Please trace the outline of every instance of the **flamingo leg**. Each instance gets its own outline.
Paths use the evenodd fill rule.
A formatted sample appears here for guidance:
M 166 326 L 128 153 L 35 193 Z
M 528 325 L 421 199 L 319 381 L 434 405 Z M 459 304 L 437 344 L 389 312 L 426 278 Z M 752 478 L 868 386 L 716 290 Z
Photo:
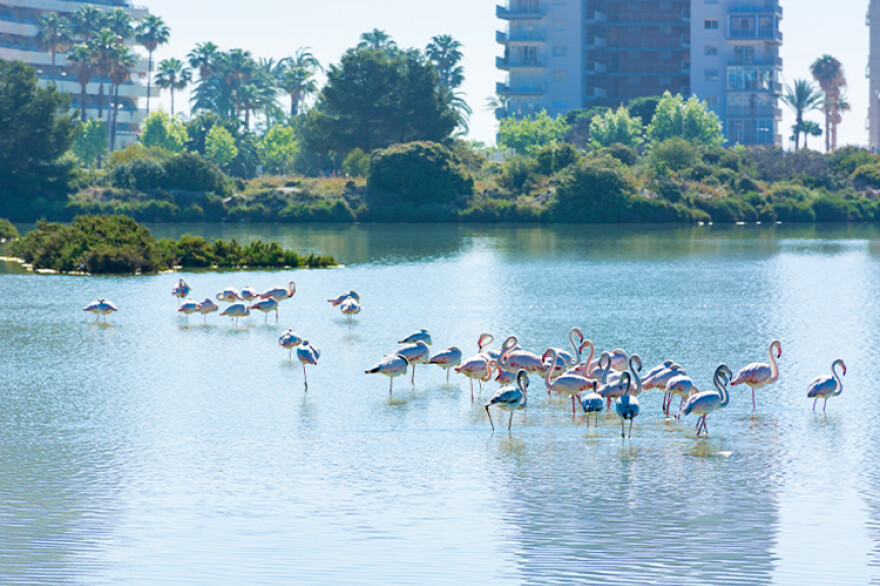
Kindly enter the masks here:
M 753 412 L 756 411 L 756 405 L 755 390 L 753 386 L 752 388 L 752 392 L 753 408 Z
M 817 404 L 818 399 L 814 399 L 813 407 L 812 409 L 814 412 Z
M 513 412 L 511 411 L 509 420 L 508 429 L 510 431 L 512 426 L 512 422 Z
M 571 396 L 572 406 L 572 410 L 573 416 L 576 416 L 575 400 L 575 396 L 573 395 Z
M 450 375 L 450 370 L 448 367 L 446 370 L 446 380 L 447 384 L 449 383 Z
M 305 363 L 303 363 L 304 379 L 305 391 L 308 391 L 307 374 L 306 370 Z
M 625 439 L 626 435 L 625 437 L 625 419 L 622 418 L 621 421 L 621 437 Z
M 705 432 L 707 439 L 709 435 L 708 430 L 706 416 L 703 416 L 703 428 Z
M 393 377 L 389 377 L 389 395 L 391 396 L 393 393 Z
M 417 364 L 413 364 L 412 371 L 412 383 L 413 387 L 415 386 L 414 379 L 416 368 Z
M 493 423 L 489 409 L 489 405 L 486 405 L 485 408 L 487 415 L 488 418 L 493 431 L 494 433 L 494 423 Z
M 826 412 L 827 402 L 827 398 L 826 398 L 823 405 L 823 413 Z
M 474 400 L 474 391 L 473 380 L 471 377 L 470 381 L 470 385 L 471 397 L 472 403 Z
M 631 440 L 632 434 L 633 419 L 630 419 L 629 432 L 629 436 L 628 436 Z

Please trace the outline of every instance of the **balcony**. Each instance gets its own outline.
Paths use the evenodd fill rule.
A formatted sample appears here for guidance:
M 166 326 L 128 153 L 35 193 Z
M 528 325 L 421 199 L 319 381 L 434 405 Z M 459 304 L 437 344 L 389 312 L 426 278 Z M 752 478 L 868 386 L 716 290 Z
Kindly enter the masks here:
M 768 119 L 781 120 L 783 114 L 781 109 L 777 107 L 765 105 L 750 107 L 752 106 L 729 106 L 726 111 L 726 115 L 728 119 L 738 118 L 751 119 Z
M 538 6 L 531 7 L 526 9 L 496 5 L 496 17 L 503 20 L 517 21 L 528 20 L 539 20 L 543 19 L 545 15 L 545 11 Z
M 546 93 L 546 88 L 543 84 L 539 84 L 531 86 L 523 86 L 511 87 L 508 83 L 498 82 L 496 84 L 496 94 L 506 96 L 540 96 Z
M 586 23 L 589 24 L 605 23 L 607 19 L 605 13 L 595 10 L 588 10 L 586 17 Z
M 766 84 L 756 85 L 747 84 L 742 87 L 737 87 L 728 83 L 728 92 L 733 93 L 743 93 L 750 94 L 754 93 L 759 94 L 769 94 L 782 95 L 782 86 L 780 82 L 774 81 Z
M 586 40 L 586 48 L 589 49 L 605 48 L 607 46 L 607 42 L 604 38 L 595 36 L 588 36 Z
M 521 31 L 514 30 L 507 32 L 496 31 L 496 42 L 505 45 L 528 44 L 538 44 L 546 42 L 546 32 L 542 31 Z
M 528 70 L 541 69 L 546 67 L 546 63 L 540 60 L 531 62 L 525 62 L 513 60 L 508 57 L 496 57 L 496 68 L 504 70 Z
M 772 14 L 781 19 L 783 16 L 783 9 L 777 0 L 768 0 L 764 1 L 750 1 L 736 2 L 728 8 L 728 14 Z
M 781 31 L 775 30 L 761 30 L 750 29 L 746 30 L 728 30 L 728 40 L 751 41 L 768 41 L 781 44 L 783 40 L 783 35 Z

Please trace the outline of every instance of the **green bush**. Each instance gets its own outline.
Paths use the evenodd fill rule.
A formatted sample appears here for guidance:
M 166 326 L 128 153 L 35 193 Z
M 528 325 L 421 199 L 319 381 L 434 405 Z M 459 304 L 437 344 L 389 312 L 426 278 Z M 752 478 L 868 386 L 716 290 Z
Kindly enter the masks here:
M 128 189 L 142 191 L 150 191 L 166 187 L 166 175 L 162 164 L 157 160 L 150 158 L 136 158 L 127 162 L 114 166 L 109 173 L 111 184 L 120 189 Z
M 349 176 L 354 177 L 365 177 L 369 174 L 370 164 L 370 155 L 359 148 L 356 148 L 347 155 L 342 164 L 343 171 Z
M 630 166 L 634 165 L 638 160 L 638 152 L 631 147 L 618 143 L 614 143 L 602 149 L 602 152 L 611 156 L 618 160 L 625 165 Z
M 873 162 L 869 164 L 859 166 L 852 174 L 852 179 L 855 186 L 860 189 L 868 188 L 880 189 L 880 164 Z
M 210 244 L 203 237 L 185 234 L 179 238 L 176 248 L 176 254 L 182 266 L 193 267 L 210 267 L 214 260 Z
M 812 201 L 812 208 L 815 214 L 816 221 L 821 222 L 845 222 L 849 220 L 847 203 L 841 198 L 826 196 L 822 196 Z
M 676 171 L 691 167 L 696 164 L 699 154 L 697 147 L 681 138 L 676 137 L 665 140 L 653 146 L 651 150 L 651 158 L 655 165 L 660 165 Z
M 610 223 L 631 220 L 631 199 L 636 189 L 621 163 L 612 157 L 589 157 L 573 168 L 562 179 L 557 191 L 552 211 L 554 218 L 564 222 L 585 222 Z
M 170 158 L 163 163 L 166 179 L 165 185 L 166 189 L 199 192 L 210 192 L 223 196 L 229 196 L 232 192 L 231 184 L 228 180 L 214 165 L 195 154 L 189 153 L 183 153 Z
M 0 239 L 11 239 L 19 237 L 19 233 L 13 224 L 8 220 L 0 217 Z
M 816 221 L 816 215 L 812 207 L 808 202 L 787 199 L 779 201 L 772 204 L 777 220 L 784 222 L 799 223 L 811 223 Z
M 693 205 L 707 213 L 708 213 L 714 223 L 758 222 L 758 214 L 754 207 L 746 202 L 736 198 L 728 197 L 726 198 L 696 198 Z
M 371 199 L 381 205 L 414 204 L 418 205 L 451 203 L 457 196 L 473 194 L 474 179 L 460 164 L 449 149 L 439 144 L 430 142 L 414 142 L 393 146 L 373 153 L 370 165 L 370 175 L 367 186 Z
M 506 200 L 488 199 L 474 204 L 458 213 L 460 220 L 464 222 L 538 222 L 542 220 L 541 210 L 535 207 Z

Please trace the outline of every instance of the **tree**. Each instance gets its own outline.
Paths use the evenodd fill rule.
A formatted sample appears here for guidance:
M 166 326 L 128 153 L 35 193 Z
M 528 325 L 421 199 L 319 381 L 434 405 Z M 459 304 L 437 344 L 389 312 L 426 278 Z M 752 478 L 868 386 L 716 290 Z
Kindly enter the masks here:
M 811 136 L 816 137 L 822 136 L 823 131 L 821 127 L 818 123 L 809 120 L 805 120 L 802 125 L 801 131 L 804 136 L 804 150 L 808 150 L 807 138 Z
M 835 116 L 835 105 L 841 94 L 842 88 L 846 86 L 846 80 L 841 62 L 830 55 L 826 54 L 814 60 L 810 67 L 811 74 L 824 93 L 823 109 L 825 117 L 826 152 L 831 152 L 836 149 L 836 126 L 833 120 Z
M 223 126 L 215 125 L 209 132 L 206 139 L 206 158 L 222 169 L 234 160 L 238 155 L 238 150 L 235 144 L 235 139 Z
M 402 204 L 424 205 L 429 204 L 449 204 L 458 196 L 471 194 L 473 192 L 474 180 L 450 150 L 442 145 L 430 142 L 413 142 L 393 146 L 373 153 L 370 166 L 370 174 L 367 185 L 371 200 L 380 205 L 396 206 Z
M 105 14 L 104 21 L 104 26 L 109 29 L 123 41 L 128 41 L 132 39 L 134 32 L 131 18 L 124 8 L 115 8 Z
M 111 152 L 115 150 L 118 115 L 121 105 L 119 97 L 120 90 L 120 86 L 131 79 L 131 72 L 136 66 L 139 59 L 136 53 L 125 45 L 119 45 L 118 50 L 113 57 L 113 63 L 110 71 L 109 78 L 111 85 L 112 107 L 110 111 L 111 116 L 108 115 L 108 122 L 110 131 L 109 142 L 109 147 Z
M 799 149 L 799 138 L 804 126 L 804 115 L 810 112 L 822 109 L 822 95 L 812 83 L 805 79 L 795 79 L 793 85 L 787 85 L 782 100 L 795 114 L 796 120 L 794 127 L 795 151 Z
M 21 210 L 29 205 L 31 200 L 47 196 L 59 198 L 67 194 L 71 167 L 59 160 L 72 146 L 76 129 L 76 121 L 70 113 L 70 98 L 51 86 L 47 88 L 39 87 L 36 71 L 22 62 L 0 61 L 0 126 L 3 130 L 0 134 L 0 215 L 21 217 Z
M 87 118 L 86 110 L 87 102 L 87 86 L 90 82 L 94 73 L 94 62 L 92 54 L 88 47 L 82 43 L 74 47 L 67 57 L 68 64 L 80 85 L 80 91 L 79 102 L 81 122 L 86 122 Z
M 38 39 L 42 46 L 46 48 L 49 52 L 51 57 L 52 75 L 56 75 L 56 56 L 58 52 L 63 50 L 69 43 L 71 36 L 70 24 L 68 20 L 56 13 L 48 13 L 40 17 Z
M 450 92 L 439 90 L 437 74 L 434 68 L 418 50 L 412 50 L 390 54 L 370 49 L 351 49 L 344 54 L 340 63 L 329 68 L 326 83 L 314 108 L 310 110 L 304 122 L 303 135 L 310 149 L 316 153 L 334 152 L 342 155 L 358 147 L 367 152 L 393 144 L 425 140 L 439 142 L 447 139 L 457 125 L 457 115 L 451 104 Z
M 167 43 L 170 38 L 170 29 L 158 15 L 148 14 L 139 24 L 137 28 L 135 37 L 137 42 L 148 50 L 148 71 L 147 112 L 148 116 L 150 112 L 150 104 L 152 81 L 153 59 L 153 54 L 157 47 Z
M 85 123 L 80 123 L 80 128 L 73 145 L 73 152 L 82 163 L 87 167 L 93 166 L 108 149 L 107 131 L 105 123 L 100 120 L 91 120 Z
M 621 144 L 625 146 L 636 148 L 642 144 L 645 128 L 640 119 L 632 117 L 626 107 L 620 106 L 617 111 L 610 111 L 604 115 L 594 117 L 590 126 L 591 145 L 593 149 L 600 149 L 615 144 Z
M 371 32 L 362 33 L 360 36 L 360 41 L 357 46 L 358 49 L 367 49 L 384 52 L 388 54 L 392 54 L 398 50 L 396 42 L 392 40 L 391 36 L 382 30 L 374 28 Z
M 103 113 L 104 79 L 108 77 L 113 67 L 115 59 L 124 45 L 121 38 L 108 28 L 104 27 L 90 38 L 87 44 L 89 50 L 93 55 L 95 72 L 99 78 L 98 113 L 98 118 L 102 117 Z
M 450 90 L 460 87 L 464 80 L 464 70 L 460 63 L 463 57 L 461 49 L 464 46 L 450 35 L 439 35 L 432 38 L 425 51 L 426 56 L 435 64 L 439 77 L 440 85 Z
M 293 118 L 299 114 L 304 99 L 317 93 L 317 82 L 314 78 L 317 71 L 324 71 L 319 62 L 307 48 L 299 48 L 295 56 L 282 60 L 281 70 L 278 76 L 278 87 L 289 96 L 291 102 L 290 114 Z
M 298 149 L 294 130 L 288 126 L 276 123 L 262 140 L 263 159 L 266 165 L 266 171 L 275 174 L 286 174 L 291 173 Z
M 147 117 L 143 125 L 141 136 L 141 142 L 147 147 L 158 147 L 174 153 L 182 152 L 187 142 L 187 133 L 186 128 L 183 124 L 172 118 L 165 112 L 157 111 Z
M 170 58 L 160 62 L 158 66 L 155 82 L 157 87 L 169 90 L 171 95 L 171 116 L 175 117 L 175 107 L 174 94 L 175 90 L 183 90 L 188 86 L 192 79 L 192 72 L 183 62 L 175 58 Z
M 837 129 L 842 120 L 842 114 L 851 110 L 851 105 L 846 95 L 842 91 L 835 101 L 831 106 L 833 139 L 832 137 L 832 148 L 836 151 L 838 142 L 837 137 Z
M 89 4 L 84 6 L 71 15 L 70 20 L 73 33 L 77 36 L 80 41 L 87 42 L 91 37 L 105 26 L 106 13 L 96 8 L 95 6 Z
M 649 124 L 653 119 L 662 96 L 649 96 L 647 97 L 641 97 L 631 100 L 627 106 L 630 115 L 634 118 L 640 118 L 643 124 Z
M 204 43 L 200 43 L 186 56 L 191 67 L 198 70 L 200 81 L 207 80 L 212 74 L 220 58 L 221 53 L 218 46 L 210 41 Z
M 721 123 L 716 114 L 710 111 L 707 104 L 694 96 L 685 101 L 681 95 L 672 96 L 670 92 L 666 92 L 660 100 L 653 119 L 647 129 L 648 138 L 652 144 L 657 144 L 674 137 L 680 137 L 693 144 L 711 148 L 721 146 L 724 142 Z
M 504 148 L 512 149 L 519 153 L 533 154 L 543 147 L 562 141 L 570 127 L 563 117 L 551 118 L 544 110 L 534 115 L 521 118 L 510 117 L 500 121 L 498 136 L 498 145 Z

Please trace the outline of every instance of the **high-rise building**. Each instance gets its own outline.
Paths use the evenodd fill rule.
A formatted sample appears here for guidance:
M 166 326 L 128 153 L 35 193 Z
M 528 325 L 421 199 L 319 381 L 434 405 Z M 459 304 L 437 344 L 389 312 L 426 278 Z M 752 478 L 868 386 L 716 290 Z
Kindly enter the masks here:
M 723 123 L 725 136 L 730 144 L 782 144 L 778 129 L 781 113 L 779 106 L 781 60 L 778 53 L 783 38 L 779 26 L 783 14 L 778 0 L 509 0 L 509 5 L 497 7 L 497 15 L 508 22 L 507 31 L 497 33 L 497 39 L 504 47 L 504 56 L 497 59 L 498 68 L 507 72 L 507 82 L 499 83 L 496 91 L 507 103 L 496 113 L 499 117 L 525 115 L 544 110 L 555 116 L 579 107 L 624 105 L 635 98 L 670 93 L 695 94 L 707 102 Z
M 54 68 L 49 50 L 39 42 L 40 20 L 43 15 L 54 12 L 67 16 L 87 5 L 92 5 L 99 9 L 106 10 L 122 7 L 136 20 L 148 14 L 146 8 L 134 7 L 129 0 L 0 0 L 0 59 L 21 61 L 36 68 L 42 85 L 54 84 L 61 90 L 71 94 L 73 105 L 78 111 L 80 104 L 80 86 L 75 76 L 70 72 L 65 53 L 61 52 L 56 55 Z M 146 98 L 147 60 L 141 58 L 131 75 L 131 80 L 120 87 L 120 109 L 117 119 L 116 145 L 120 147 L 136 140 L 145 113 L 142 98 Z M 86 111 L 88 118 L 98 118 L 98 95 L 101 81 L 96 74 L 87 86 Z M 110 101 L 107 95 L 109 81 L 104 79 L 103 117 L 106 121 Z
M 869 81 L 869 112 L 868 117 L 869 145 L 872 152 L 880 152 L 880 0 L 870 0 L 867 21 L 870 33 L 869 62 L 867 73 Z

